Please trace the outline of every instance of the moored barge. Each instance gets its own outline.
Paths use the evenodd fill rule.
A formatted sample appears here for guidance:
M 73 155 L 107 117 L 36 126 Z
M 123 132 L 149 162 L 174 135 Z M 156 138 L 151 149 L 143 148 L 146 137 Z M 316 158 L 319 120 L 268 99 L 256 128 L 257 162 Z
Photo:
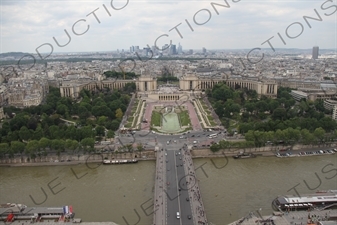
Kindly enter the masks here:
M 72 206 L 54 207 L 27 207 L 26 205 L 13 203 L 0 204 L 0 220 L 6 222 L 12 222 L 18 220 L 34 222 L 41 222 L 46 220 L 50 220 L 59 222 L 63 221 L 65 222 L 70 220 L 74 218 L 75 212 L 74 214 Z
M 110 164 L 125 164 L 132 163 L 136 163 L 139 161 L 135 159 L 130 159 L 128 160 L 105 160 L 104 159 L 103 164 L 107 165 Z
M 232 157 L 235 159 L 239 159 L 250 158 L 254 158 L 257 156 L 255 154 L 251 153 L 241 153 L 235 156 Z
M 299 196 L 297 195 L 292 195 L 280 196 L 273 200 L 272 205 L 275 211 L 276 210 L 282 211 L 287 210 L 306 210 L 316 208 L 320 209 L 327 208 L 335 206 L 337 206 L 337 190 L 329 190 L 327 191 L 320 191 L 313 194 L 308 194 Z

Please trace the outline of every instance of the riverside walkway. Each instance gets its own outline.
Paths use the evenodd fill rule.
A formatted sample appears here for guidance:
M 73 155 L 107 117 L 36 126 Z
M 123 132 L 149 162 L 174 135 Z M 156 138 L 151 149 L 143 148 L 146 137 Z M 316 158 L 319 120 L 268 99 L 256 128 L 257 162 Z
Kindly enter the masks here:
M 246 216 L 237 221 L 229 224 L 230 225 L 259 225 L 263 224 L 268 225 L 302 225 L 313 224 L 318 225 L 322 224 L 337 225 L 337 210 L 335 209 L 333 210 L 299 211 L 288 212 L 286 213 L 281 213 L 277 212 L 272 215 L 266 216 L 261 216 L 259 212 L 251 212 Z
M 191 155 L 186 145 L 179 150 L 173 149 L 158 149 L 157 156 L 154 201 L 154 212 L 153 225 L 171 225 L 175 224 L 180 225 L 208 225 L 197 179 L 196 177 Z

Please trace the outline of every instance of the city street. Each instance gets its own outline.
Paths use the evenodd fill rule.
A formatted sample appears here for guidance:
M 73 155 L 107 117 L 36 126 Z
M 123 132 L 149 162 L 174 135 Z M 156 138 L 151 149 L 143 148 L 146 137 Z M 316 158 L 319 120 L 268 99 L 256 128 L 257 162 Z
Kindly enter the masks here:
M 165 146 L 169 146 L 173 149 L 180 149 L 184 144 L 193 145 L 197 147 L 209 147 L 212 143 L 210 142 L 218 142 L 223 139 L 230 140 L 241 140 L 236 137 L 228 137 L 224 132 L 216 131 L 190 131 L 184 134 L 172 135 L 166 135 L 154 133 L 151 131 L 140 130 L 142 131 L 136 131 L 135 134 L 120 134 L 115 142 L 119 146 L 130 144 L 138 143 L 142 143 L 145 148 L 154 148 L 158 143 L 158 146 L 165 148 Z M 218 136 L 211 139 L 207 136 L 211 134 L 218 134 Z

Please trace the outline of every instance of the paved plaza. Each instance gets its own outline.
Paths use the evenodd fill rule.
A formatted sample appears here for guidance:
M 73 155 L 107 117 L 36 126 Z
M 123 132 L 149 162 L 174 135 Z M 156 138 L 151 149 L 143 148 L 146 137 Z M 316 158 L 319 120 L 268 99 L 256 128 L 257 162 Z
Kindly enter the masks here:
M 142 123 L 141 126 L 141 130 L 149 130 L 150 128 L 152 111 L 153 111 L 155 106 L 163 106 L 161 107 L 170 106 L 180 106 L 176 103 L 171 101 L 172 102 L 157 102 L 147 103 L 143 119 L 148 121 L 146 122 L 148 123 Z M 196 131 L 200 131 L 203 130 L 200 124 L 198 117 L 194 108 L 191 102 L 188 101 L 182 104 L 187 107 L 189 116 L 191 121 L 192 129 Z

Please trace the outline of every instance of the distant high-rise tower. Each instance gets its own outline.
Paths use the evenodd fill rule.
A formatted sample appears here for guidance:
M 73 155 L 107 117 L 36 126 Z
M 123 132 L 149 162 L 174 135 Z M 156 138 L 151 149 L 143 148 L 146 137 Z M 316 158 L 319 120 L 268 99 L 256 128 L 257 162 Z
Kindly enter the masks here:
M 206 54 L 207 52 L 206 48 L 204 46 L 202 49 L 203 54 Z
M 179 42 L 178 49 L 178 54 L 182 54 L 182 47 Z
M 318 46 L 314 46 L 312 52 L 312 59 L 318 59 L 319 51 L 319 47 Z
M 176 49 L 176 45 L 171 45 L 169 53 L 171 55 L 176 55 L 177 54 Z

